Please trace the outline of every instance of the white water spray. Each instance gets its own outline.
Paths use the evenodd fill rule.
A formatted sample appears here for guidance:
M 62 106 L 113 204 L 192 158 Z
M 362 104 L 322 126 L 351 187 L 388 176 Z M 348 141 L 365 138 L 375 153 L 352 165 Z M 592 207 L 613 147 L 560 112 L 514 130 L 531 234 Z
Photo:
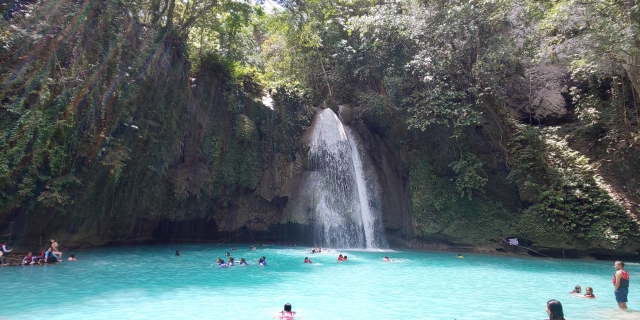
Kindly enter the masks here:
M 315 170 L 311 209 L 315 211 L 316 239 L 320 245 L 341 248 L 363 248 L 368 249 L 383 248 L 387 246 L 382 225 L 379 207 L 371 206 L 375 201 L 369 191 L 377 189 L 371 185 L 376 179 L 367 179 L 363 166 L 364 148 L 359 148 L 358 139 L 349 127 L 344 126 L 333 111 L 325 108 L 318 116 L 312 135 L 311 154 Z M 369 174 L 376 174 L 372 170 Z

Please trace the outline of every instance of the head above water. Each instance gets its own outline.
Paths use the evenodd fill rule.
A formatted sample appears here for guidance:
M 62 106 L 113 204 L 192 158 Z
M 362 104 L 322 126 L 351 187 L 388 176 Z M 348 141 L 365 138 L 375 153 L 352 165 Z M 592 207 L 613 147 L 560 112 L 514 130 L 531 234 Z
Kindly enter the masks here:
M 564 315 L 562 306 L 560 302 L 556 300 L 552 299 L 547 302 L 547 310 L 546 310 L 549 316 L 549 320 L 564 320 Z
M 290 312 L 292 309 L 292 307 L 290 303 L 286 303 L 284 306 L 284 311 Z
M 575 288 L 574 288 L 577 293 L 580 293 L 581 291 L 581 287 L 580 285 L 576 285 Z
M 616 270 L 620 270 L 624 269 L 624 262 L 622 261 L 616 261 L 614 265 L 615 265 Z
M 593 289 L 591 287 L 587 287 L 586 289 L 586 293 L 591 294 L 593 293 Z
M 71 254 L 70 255 L 71 258 L 75 258 L 75 256 L 73 253 Z

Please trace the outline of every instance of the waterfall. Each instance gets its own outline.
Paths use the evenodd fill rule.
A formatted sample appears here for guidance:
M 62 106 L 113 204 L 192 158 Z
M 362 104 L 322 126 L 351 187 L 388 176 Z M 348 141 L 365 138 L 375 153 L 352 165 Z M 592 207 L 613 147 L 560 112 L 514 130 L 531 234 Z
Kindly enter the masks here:
M 316 240 L 319 245 L 341 248 L 383 248 L 387 246 L 381 219 L 379 200 L 376 193 L 378 189 L 374 175 L 376 171 L 371 168 L 365 172 L 366 149 L 362 147 L 357 135 L 352 132 L 351 128 L 343 125 L 334 112 L 330 109 L 325 109 L 318 114 L 313 131 L 310 152 L 314 170 L 311 183 L 313 184 L 310 208 L 313 212 L 314 222 L 316 229 Z

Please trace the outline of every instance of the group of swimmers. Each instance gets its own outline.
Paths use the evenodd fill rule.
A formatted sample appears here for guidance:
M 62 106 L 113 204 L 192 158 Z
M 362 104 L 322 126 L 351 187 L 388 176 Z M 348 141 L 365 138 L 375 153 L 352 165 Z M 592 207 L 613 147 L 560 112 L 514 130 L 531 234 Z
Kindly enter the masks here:
M 576 295 L 577 296 L 578 296 L 586 298 L 595 298 L 595 296 L 593 293 L 593 289 L 590 287 L 588 287 L 584 290 L 587 292 L 583 295 L 581 295 L 581 287 L 580 285 L 576 285 L 573 291 L 569 293 Z
M 216 262 L 220 268 L 225 268 L 229 267 L 236 266 L 235 260 L 236 259 L 230 256 L 229 256 L 226 263 L 222 258 L 217 258 Z M 266 261 L 266 257 L 262 256 L 257 263 L 261 266 L 265 266 L 267 265 Z M 238 264 L 238 265 L 243 266 L 248 266 L 248 264 L 245 259 L 246 258 L 241 258 Z
M 614 264 L 616 271 L 614 274 L 612 281 L 614 286 L 614 294 L 617 302 L 620 309 L 627 310 L 628 294 L 629 283 L 630 277 L 628 272 L 624 268 L 624 262 L 620 261 L 616 261 Z M 547 307 L 546 311 L 549 316 L 549 320 L 565 320 L 561 303 L 556 300 L 549 300 L 547 303 Z M 592 287 L 586 287 L 586 293 L 579 297 L 588 298 L 595 298 Z M 577 295 L 581 295 L 581 287 L 577 284 L 571 294 Z
M 50 239 L 48 249 L 42 251 L 39 256 L 33 256 L 32 252 L 28 252 L 26 256 L 22 260 L 22 265 L 33 265 L 50 264 L 54 264 L 61 261 L 62 257 L 62 252 L 59 251 L 59 245 L 54 239 Z M 69 258 L 67 260 L 71 261 L 75 261 L 76 259 L 74 254 L 70 254 Z

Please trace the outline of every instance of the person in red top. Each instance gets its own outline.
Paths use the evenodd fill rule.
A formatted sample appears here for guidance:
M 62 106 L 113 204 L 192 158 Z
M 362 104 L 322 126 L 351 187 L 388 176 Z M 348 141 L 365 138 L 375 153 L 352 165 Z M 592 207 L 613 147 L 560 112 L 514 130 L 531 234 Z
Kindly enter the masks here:
M 338 261 L 340 261 L 344 260 L 343 257 L 344 256 L 340 254 L 338 257 Z
M 616 261 L 614 265 L 616 269 L 615 273 L 612 280 L 614 287 L 614 291 L 616 299 L 620 309 L 627 310 L 627 299 L 629 283 L 630 277 L 627 271 L 624 270 L 624 262 L 620 261 Z

